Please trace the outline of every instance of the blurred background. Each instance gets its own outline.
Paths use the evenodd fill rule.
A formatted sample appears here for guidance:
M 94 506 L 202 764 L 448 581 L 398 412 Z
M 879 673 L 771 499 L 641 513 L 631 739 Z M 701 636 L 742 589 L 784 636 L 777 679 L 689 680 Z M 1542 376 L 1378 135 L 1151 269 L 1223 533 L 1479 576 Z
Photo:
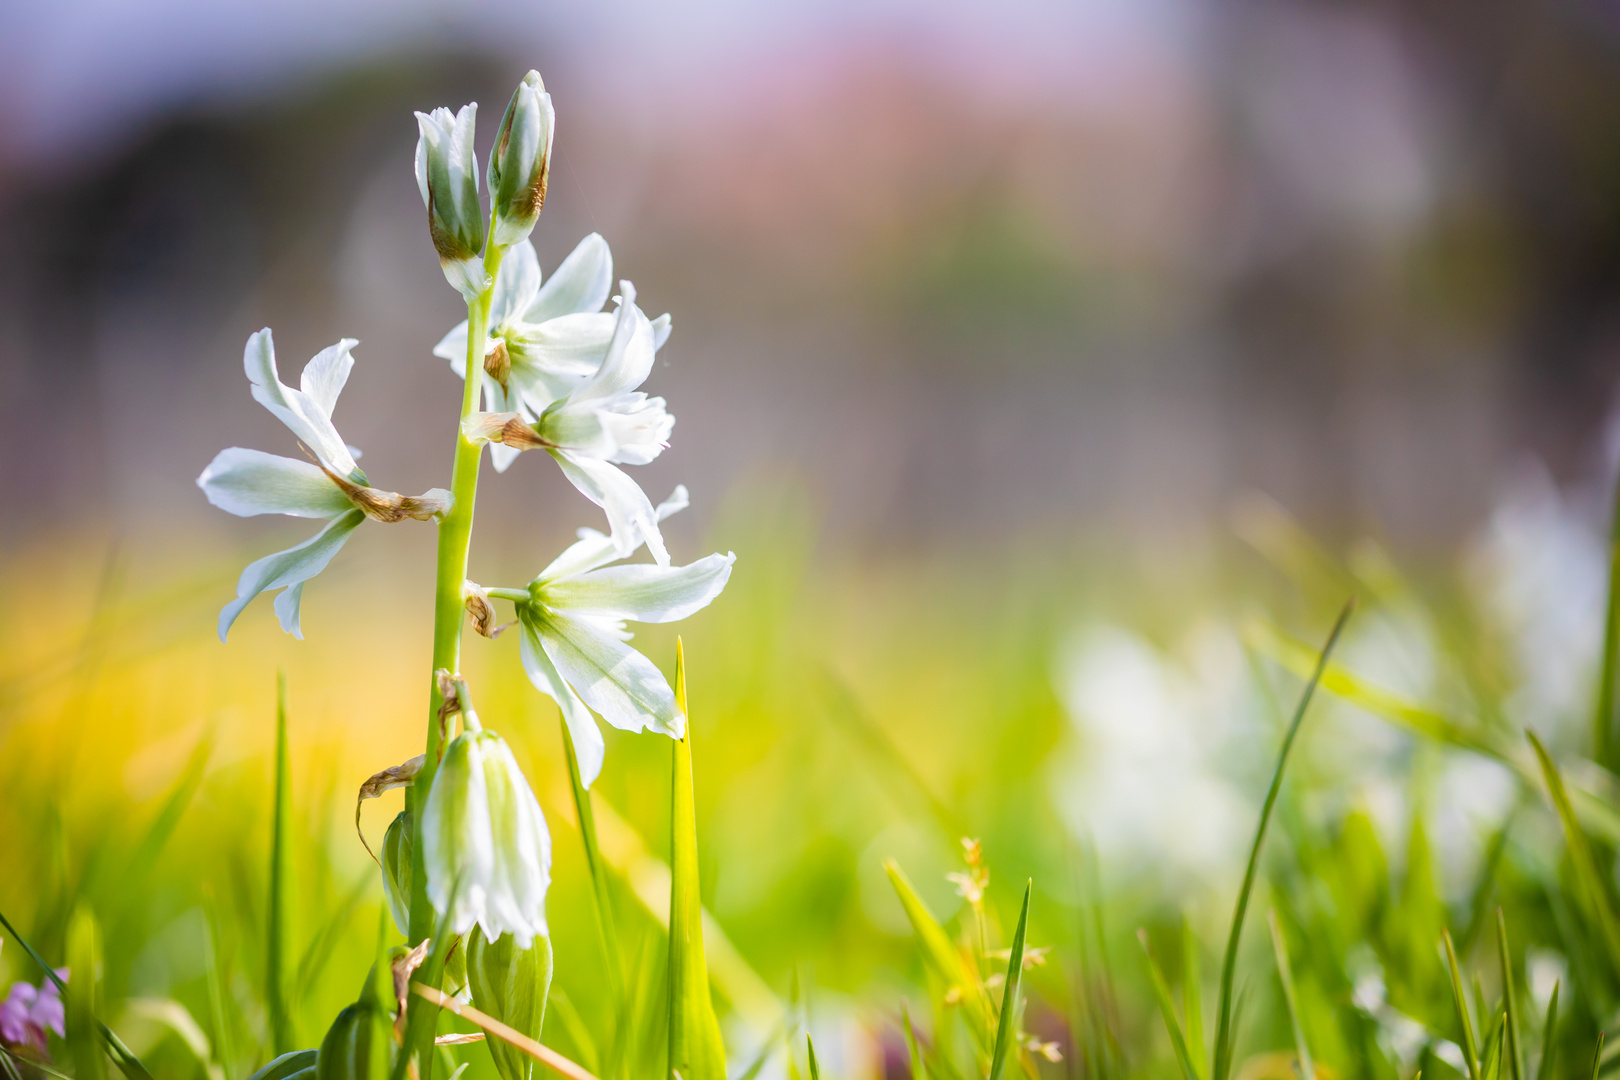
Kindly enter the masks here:
M 758 1040 L 793 984 L 813 989 L 839 1075 L 879 1075 L 909 945 L 880 861 L 899 856 L 941 915 L 954 911 L 957 834 L 983 835 L 999 904 L 1032 872 L 1047 939 L 1063 940 L 1087 859 L 1101 868 L 1093 899 L 1218 927 L 1235 885 L 1293 679 L 1253 629 L 1318 643 L 1346 594 L 1368 597 L 1344 658 L 1385 690 L 1584 749 L 1602 617 L 1620 308 L 1620 18 L 1609 4 L 1163 0 L 613 3 L 117 0 L 8 4 L 0 9 L 0 758 L 3 909 L 56 948 L 74 897 L 102 905 L 115 992 L 192 1001 L 219 949 L 237 981 L 240 1062 L 251 1056 L 275 672 L 286 670 L 307 886 L 304 940 L 351 951 L 308 973 L 307 1034 L 351 995 L 380 894 L 348 823 L 348 795 L 367 774 L 414 754 L 428 649 L 432 529 L 367 527 L 305 594 L 305 642 L 283 637 L 259 600 L 222 647 L 212 629 L 242 564 L 307 534 L 298 522 L 233 519 L 209 507 L 192 481 L 223 445 L 288 452 L 284 430 L 249 398 L 238 359 L 248 333 L 272 325 L 285 376 L 341 335 L 361 341 L 336 420 L 379 486 L 409 493 L 445 483 L 459 384 L 429 350 L 465 313 L 437 269 L 413 178 L 414 110 L 480 102 L 480 161 L 514 83 L 536 66 L 557 104 L 556 160 L 535 246 L 548 273 L 585 233 L 600 230 L 649 313 L 672 312 L 675 330 L 648 385 L 679 417 L 670 451 L 635 475 L 654 498 L 685 482 L 694 507 L 667 526 L 677 560 L 735 549 L 738 569 L 724 598 L 682 628 L 692 666 L 706 896 L 735 945 Z M 1476 755 L 1435 749 L 1338 700 L 1305 747 L 1300 814 L 1364 813 L 1397 852 L 1417 819 L 1430 820 L 1448 901 L 1462 904 L 1486 837 L 1514 800 L 1510 772 Z M 469 644 L 467 666 L 507 715 L 558 834 L 559 981 L 590 1023 L 586 900 L 550 703 L 526 687 L 505 639 Z M 596 512 L 541 460 L 484 478 L 471 574 L 488 585 L 526 582 Z M 600 796 L 655 853 L 666 843 L 666 746 L 613 733 Z M 135 885 L 113 870 L 176 790 L 186 796 L 178 837 Z M 668 670 L 674 635 L 652 627 L 637 640 Z

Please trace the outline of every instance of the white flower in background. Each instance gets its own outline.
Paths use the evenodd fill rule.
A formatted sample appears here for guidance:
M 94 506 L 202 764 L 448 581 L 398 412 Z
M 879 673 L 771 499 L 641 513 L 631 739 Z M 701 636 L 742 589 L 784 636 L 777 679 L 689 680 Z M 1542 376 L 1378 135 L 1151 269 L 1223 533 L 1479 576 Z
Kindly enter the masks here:
M 661 399 L 636 390 L 650 373 L 658 344 L 658 331 L 634 303 L 636 293 L 630 281 L 622 281 L 620 302 L 607 351 L 594 373 L 548 406 L 532 425 L 516 412 L 470 414 L 462 423 L 467 438 L 523 449 L 544 448 L 578 490 L 606 512 L 619 558 L 626 557 L 644 542 L 660 566 L 669 562 L 651 502 L 638 485 L 616 466 L 620 464 L 647 464 L 664 449 L 675 420 Z
M 218 630 L 222 641 L 245 606 L 261 592 L 283 589 L 273 605 L 284 630 L 301 639 L 300 612 L 302 584 L 323 570 L 358 525 L 368 517 L 389 523 L 409 518 L 428 520 L 449 510 L 450 495 L 441 488 L 414 498 L 372 488 L 355 459 L 358 453 L 347 446 L 331 422 L 332 410 L 353 366 L 354 339 L 345 339 L 315 355 L 303 369 L 298 390 L 280 382 L 269 328 L 249 337 L 244 353 L 244 366 L 254 398 L 286 425 L 315 458 L 314 463 L 235 446 L 221 451 L 196 480 L 213 505 L 242 517 L 270 513 L 327 520 L 324 528 L 308 541 L 251 563 L 239 578 L 236 598 L 221 610 Z
M 600 772 L 606 745 L 586 706 L 615 727 L 631 731 L 652 729 L 679 739 L 684 733 L 685 718 L 664 675 L 644 655 L 629 647 L 625 622 L 663 623 L 681 620 L 708 605 L 726 587 L 736 555 L 716 553 L 682 567 L 649 564 L 609 565 L 622 557 L 611 538 L 591 529 L 581 529 L 577 540 L 528 585 L 530 600 L 518 604 L 521 662 L 533 685 L 558 703 L 574 743 L 584 784 L 589 785 Z M 688 506 L 686 489 L 679 486 L 656 511 L 659 520 Z
M 614 334 L 615 315 L 600 311 L 611 293 L 612 259 L 608 243 L 594 232 L 583 239 L 548 279 L 543 280 L 536 252 L 527 239 L 514 244 L 505 254 L 493 288 L 485 359 L 484 406 L 491 413 L 516 413 L 523 422 L 531 425 L 546 408 L 596 373 Z M 465 377 L 468 325 L 464 320 L 435 346 L 433 354 L 448 361 L 458 377 Z M 519 454 L 519 447 L 496 444 L 491 447 L 491 463 L 503 472 Z M 653 321 L 655 352 L 668 339 L 671 321 L 668 313 Z
M 414 162 L 416 181 L 428 212 L 429 231 L 446 278 L 469 302 L 477 298 L 487 283 L 481 257 L 485 240 L 485 221 L 479 200 L 477 168 L 473 145 L 477 105 L 471 102 L 454 115 L 445 107 L 436 108 L 431 114 L 416 112 L 420 132 Z
M 493 219 L 493 243 L 507 247 L 528 237 L 543 207 L 549 176 L 549 162 L 554 132 L 555 117 L 551 100 L 537 71 L 530 70 L 517 88 L 502 121 L 489 162 L 488 179 Z
M 446 747 L 423 810 L 423 844 L 427 894 L 436 911 L 447 916 L 451 933 L 462 934 L 479 925 L 490 943 L 509 931 L 523 949 L 529 948 L 537 934 L 546 934 L 545 899 L 550 882 L 551 842 L 547 825 L 535 796 L 505 741 L 497 733 L 483 730 L 471 709 L 462 712 L 465 730 Z

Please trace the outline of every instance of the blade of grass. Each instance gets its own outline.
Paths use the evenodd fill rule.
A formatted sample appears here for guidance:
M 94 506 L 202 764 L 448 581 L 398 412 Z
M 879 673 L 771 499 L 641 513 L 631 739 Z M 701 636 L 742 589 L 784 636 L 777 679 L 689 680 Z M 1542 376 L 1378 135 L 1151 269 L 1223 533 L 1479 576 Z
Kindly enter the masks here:
M 1605 1038 L 1605 1032 L 1600 1029 L 1597 1038 L 1592 1060 L 1591 1073 L 1591 1080 L 1598 1080 L 1600 1069 Z
M 1030 904 L 1032 896 L 1032 880 L 1026 886 L 1021 911 L 1011 945 L 1002 1001 L 989 1073 L 989 1080 L 1001 1080 L 1009 1053 L 1016 1054 L 1016 1028 L 1023 969 L 1023 961 Z
M 1290 752 L 1315 691 L 1322 678 L 1332 652 L 1355 606 L 1354 597 L 1341 610 L 1321 651 L 1301 696 L 1283 740 L 1270 786 L 1264 801 L 1234 912 L 1221 973 L 1218 1003 L 1213 1080 L 1229 1080 L 1232 1044 L 1232 991 L 1237 955 L 1244 919 L 1258 869 L 1259 860 L 1268 822 L 1278 796 Z
M 584 786 L 575 747 L 567 724 L 559 717 L 572 794 L 594 895 L 596 919 L 610 996 L 616 1021 L 622 1022 L 625 996 L 623 981 L 623 955 L 620 947 L 608 871 L 599 845 L 590 793 Z
M 810 1080 L 820 1080 L 820 1073 L 818 1064 L 813 1045 L 813 1040 L 810 1035 L 806 1032 L 806 1042 L 808 1069 Z
M 234 1043 L 231 1037 L 229 1020 L 225 1011 L 226 997 L 220 957 L 220 937 L 218 916 L 212 890 L 205 891 L 204 906 L 206 929 L 204 937 L 204 950 L 207 988 L 214 1060 L 220 1067 L 223 1080 L 230 1080 L 232 1067 L 236 1059 Z
M 908 1009 L 902 1006 L 903 1031 L 906 1039 L 911 1073 L 911 1080 L 927 1080 L 927 1073 Z
M 1609 548 L 1609 573 L 1601 664 L 1592 724 L 1593 759 L 1612 772 L 1617 771 L 1617 763 L 1614 713 L 1620 649 L 1620 480 L 1617 480 L 1613 499 Z
M 711 995 L 704 952 L 691 746 L 692 726 L 687 704 L 683 645 L 677 638 L 676 687 L 677 706 L 687 719 L 685 736 L 672 744 L 671 875 L 669 934 L 669 1073 L 679 1072 L 683 1080 L 725 1080 L 724 1051 Z
M 1456 1011 L 1462 1035 L 1462 1048 L 1464 1053 L 1466 1070 L 1470 1080 L 1483 1080 L 1480 1060 L 1466 992 L 1461 975 L 1454 944 L 1448 930 L 1442 930 L 1442 942 Z
M 1586 903 L 1589 918 L 1596 924 L 1603 937 L 1612 966 L 1620 967 L 1620 923 L 1611 906 L 1606 886 L 1586 837 L 1572 808 L 1562 776 L 1535 733 L 1526 728 L 1526 734 L 1537 756 L 1549 794 L 1562 824 L 1570 857 Z
M 1521 1037 L 1518 1008 L 1515 995 L 1511 956 L 1503 912 L 1499 906 L 1496 920 L 1502 989 L 1505 1011 L 1505 1051 L 1510 1067 L 1511 1080 L 1525 1080 L 1522 1060 Z
M 66 954 L 72 974 L 65 997 L 66 1037 L 77 1080 L 105 1080 L 107 1073 L 103 1041 L 97 1037 L 95 1017 L 101 1010 L 102 951 L 99 930 L 89 910 L 81 906 L 75 910 L 68 925 Z
M 1290 1019 L 1295 1042 L 1300 1076 L 1306 1080 L 1313 1080 L 1316 1074 L 1313 1059 L 1308 1045 L 1300 1012 L 1285 939 L 1275 912 L 1271 911 L 1268 915 L 1270 931 L 1285 1003 Z
M 1550 996 L 1542 1033 L 1540 1058 L 1538 1064 L 1536 1080 L 1552 1080 L 1553 1076 L 1552 1064 L 1555 1056 L 1556 1044 L 1554 1037 L 1557 1023 L 1560 983 L 1556 981 Z
M 1146 929 L 1139 929 L 1137 935 L 1147 961 L 1151 986 L 1169 1034 L 1176 1057 L 1186 1080 L 1204 1080 L 1191 1056 L 1181 1024 L 1176 1014 L 1168 985 L 1160 968 L 1152 953 Z
M 94 1022 L 113 1059 L 128 1080 L 152 1080 L 152 1075 L 115 1032 L 97 1017 Z M 65 998 L 68 992 L 66 983 L 23 936 L 19 933 L 4 915 L 0 912 L 0 924 L 29 955 Z
M 1503 1053 L 1505 1042 L 1505 1014 L 1498 1014 L 1487 1037 L 1482 1062 L 1484 1080 L 1502 1080 Z
M 290 1001 L 303 1000 L 319 977 L 331 956 L 333 943 L 347 927 L 374 880 L 370 873 L 363 873 L 337 907 L 333 916 L 325 922 L 311 940 L 299 962 L 293 981 L 294 988 Z
M 959 996 L 961 1007 L 968 1015 L 970 1031 L 983 1048 L 989 1047 L 990 1017 L 988 1008 L 976 986 L 976 980 L 970 979 L 960 955 L 942 926 L 934 917 L 897 863 L 891 859 L 885 861 L 885 869 L 907 916 L 922 945 L 923 958 L 928 966 L 943 983 L 947 993 L 954 989 Z
M 272 829 L 269 875 L 268 926 L 266 939 L 265 996 L 272 1055 L 281 1056 L 296 1049 L 296 1039 L 289 1004 L 287 957 L 290 947 L 287 924 L 290 905 L 290 861 L 291 829 L 290 760 L 287 734 L 286 679 L 284 671 L 279 671 L 277 677 L 275 765 Z
M 1190 923 L 1184 913 L 1182 923 L 1182 935 L 1183 969 L 1182 992 L 1188 1050 L 1199 1076 L 1206 1076 L 1208 1067 L 1201 1004 L 1201 970 L 1198 941 L 1192 930 Z

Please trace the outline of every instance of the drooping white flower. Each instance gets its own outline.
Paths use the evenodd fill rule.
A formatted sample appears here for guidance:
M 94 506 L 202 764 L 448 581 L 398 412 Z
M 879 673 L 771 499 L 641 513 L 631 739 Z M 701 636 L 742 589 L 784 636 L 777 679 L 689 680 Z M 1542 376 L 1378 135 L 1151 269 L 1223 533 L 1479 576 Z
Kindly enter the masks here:
M 620 730 L 652 729 L 679 739 L 686 724 L 668 681 L 654 664 L 627 644 L 626 621 L 657 623 L 679 621 L 708 605 L 726 587 L 736 555 L 715 553 L 685 566 L 642 564 L 610 565 L 622 557 L 611 538 L 591 529 L 580 529 L 579 538 L 529 584 L 530 599 L 518 605 L 521 662 L 533 685 L 558 703 L 574 743 L 584 784 L 588 787 L 601 770 L 606 745 L 589 709 Z M 658 521 L 688 506 L 687 491 L 682 485 L 655 511 Z
M 356 527 L 368 517 L 389 523 L 409 518 L 427 521 L 449 510 L 450 494 L 436 488 L 411 498 L 373 488 L 331 420 L 332 410 L 353 366 L 354 339 L 345 339 L 315 355 L 304 368 L 298 390 L 280 382 L 271 332 L 267 327 L 249 337 L 244 353 L 244 366 L 254 398 L 286 425 L 317 460 L 310 462 L 239 447 L 223 449 L 196 479 L 211 504 L 241 517 L 270 513 L 327 520 L 323 530 L 307 541 L 249 564 L 239 579 L 236 598 L 220 611 L 219 632 L 222 642 L 243 608 L 260 592 L 282 589 L 274 604 L 284 630 L 301 639 L 300 612 L 302 584 L 325 568 Z
M 477 105 L 470 103 L 454 114 L 444 107 L 435 108 L 431 114 L 416 113 L 420 134 L 414 161 L 417 184 L 427 210 L 430 233 L 447 281 L 470 302 L 482 292 L 487 282 L 481 257 L 485 240 L 485 221 L 479 199 L 479 179 L 473 144 Z
M 507 247 L 528 237 L 543 207 L 547 188 L 555 119 L 552 102 L 537 71 L 530 70 L 519 85 L 503 117 L 489 161 L 488 180 L 493 218 L 493 242 L 502 247 Z
M 550 881 L 551 839 L 541 808 L 505 741 L 496 733 L 480 729 L 475 713 L 464 711 L 465 730 L 446 747 L 423 810 L 423 845 L 427 897 L 441 915 L 447 914 L 450 932 L 461 935 L 477 924 L 491 942 L 510 931 L 520 946 L 528 949 L 536 935 L 546 933 L 545 898 Z
M 493 287 L 485 358 L 484 407 L 489 413 L 514 413 L 531 425 L 545 409 L 598 371 L 614 333 L 615 315 L 601 311 L 611 292 L 612 258 L 608 243 L 594 232 L 583 239 L 548 278 L 543 280 L 537 255 L 529 240 L 516 242 L 505 255 Z M 434 347 L 433 354 L 448 361 L 456 375 L 465 377 L 469 325 L 463 320 Z M 504 471 L 518 455 L 519 448 L 496 444 L 491 447 L 491 460 L 497 471 Z M 669 314 L 653 321 L 655 351 L 668 339 L 671 323 Z
M 473 413 L 462 422 L 466 437 L 522 449 L 544 448 L 578 490 L 606 512 L 618 557 L 626 557 L 644 542 L 660 566 L 670 563 L 651 502 L 642 490 L 617 465 L 649 463 L 663 451 L 675 421 L 661 397 L 651 397 L 637 389 L 650 373 L 658 344 L 658 331 L 634 303 L 636 293 L 630 281 L 622 281 L 620 302 L 607 350 L 595 372 L 548 406 L 531 425 L 518 413 Z

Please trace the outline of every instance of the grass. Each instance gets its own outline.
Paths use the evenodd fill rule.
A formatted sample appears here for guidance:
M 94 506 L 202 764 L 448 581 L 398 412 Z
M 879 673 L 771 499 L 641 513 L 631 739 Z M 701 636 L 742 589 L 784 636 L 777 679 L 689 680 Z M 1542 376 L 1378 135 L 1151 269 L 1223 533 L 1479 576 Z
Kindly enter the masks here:
M 1620 1005 L 1620 928 L 1613 876 L 1619 782 L 1590 757 L 1609 663 L 1599 663 L 1575 716 L 1524 713 L 1503 627 L 1461 570 L 1309 551 L 1303 534 L 1274 528 L 1254 548 L 1133 562 L 1128 552 L 1043 546 L 850 564 L 806 550 L 802 512 L 745 490 L 717 529 L 743 557 L 727 599 L 683 626 L 684 661 L 671 634 L 649 627 L 637 643 L 668 662 L 694 705 L 689 742 L 609 732 L 607 771 L 583 792 L 553 708 L 525 685 L 506 639 L 472 645 L 465 670 L 530 774 L 554 830 L 553 981 L 541 1043 L 602 1080 L 666 1075 L 672 1058 L 682 1079 L 904 1075 L 940 1080 L 1063 1078 L 1546 1080 L 1574 1071 L 1608 1075 L 1602 1035 Z M 395 940 L 372 862 L 354 836 L 349 804 L 362 778 L 413 755 L 423 649 L 420 597 L 373 599 L 389 567 L 339 563 L 310 595 L 305 631 L 319 648 L 283 639 L 269 618 L 244 621 L 228 649 L 211 640 L 211 611 L 231 570 L 181 571 L 127 548 L 105 573 L 83 547 L 10 552 L 0 567 L 0 834 L 5 836 L 3 976 L 40 982 L 39 960 L 76 966 L 68 985 L 74 1039 L 50 1043 L 53 1070 L 243 1080 L 283 1050 L 317 1046 L 339 1015 L 370 1016 L 366 988 Z M 1124 628 L 1180 707 L 1197 708 L 1227 679 L 1235 734 L 1212 745 L 1206 764 L 1242 810 L 1212 842 L 1226 855 L 1186 865 L 1167 847 L 1120 851 L 1107 820 L 1078 820 L 1072 799 L 1104 737 L 1076 716 L 1066 657 L 1076 620 Z M 1389 626 L 1424 626 L 1430 678 L 1416 688 L 1387 677 L 1375 646 Z M 1447 776 L 1490 769 L 1502 801 L 1485 820 L 1457 823 Z M 440 1048 L 438 1074 L 498 1075 L 488 1048 L 473 1043 Z M 362 824 L 374 839 L 397 811 L 397 793 L 366 803 Z M 481 1030 L 467 1012 L 442 1009 L 439 1032 Z M 1356 618 L 1327 632 L 1347 590 L 1363 597 Z M 1175 806 L 1184 793 L 1166 785 L 1142 803 Z M 1201 820 L 1170 820 L 1184 836 L 1204 836 Z M 1265 917 L 1269 933 L 1242 935 L 1249 917 Z M 7 1076 L 34 1066 L 1 1054 Z

